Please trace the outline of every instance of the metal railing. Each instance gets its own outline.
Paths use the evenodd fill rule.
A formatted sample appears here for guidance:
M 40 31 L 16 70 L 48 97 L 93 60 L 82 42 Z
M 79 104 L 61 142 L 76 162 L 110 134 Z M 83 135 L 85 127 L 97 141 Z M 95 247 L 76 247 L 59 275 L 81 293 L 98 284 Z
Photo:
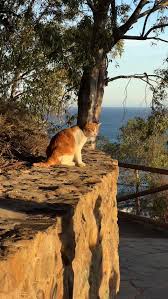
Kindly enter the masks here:
M 119 203 L 131 200 L 132 199 L 136 199 L 136 215 L 139 215 L 140 213 L 141 208 L 140 205 L 140 201 L 141 197 L 159 192 L 168 190 L 168 184 L 162 185 L 159 187 L 150 188 L 150 189 L 142 191 L 139 191 L 140 183 L 139 170 L 142 171 L 164 175 L 168 175 L 168 170 L 166 169 L 157 168 L 145 166 L 144 165 L 132 164 L 128 163 L 118 162 L 119 167 L 120 167 L 128 169 L 133 169 L 135 170 L 136 186 L 136 192 L 134 193 L 123 195 L 121 195 L 117 196 L 117 202 Z

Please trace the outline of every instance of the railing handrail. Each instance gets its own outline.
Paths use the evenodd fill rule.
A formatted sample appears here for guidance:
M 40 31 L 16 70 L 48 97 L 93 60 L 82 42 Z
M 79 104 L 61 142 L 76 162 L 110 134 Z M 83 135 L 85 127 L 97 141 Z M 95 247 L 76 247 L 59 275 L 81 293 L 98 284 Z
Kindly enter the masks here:
M 157 173 L 161 174 L 168 175 L 168 169 L 157 168 L 153 167 L 147 167 L 149 166 L 135 164 L 129 163 L 118 162 L 119 167 L 127 168 L 132 169 L 140 170 L 149 172 L 153 173 Z
M 153 188 L 139 192 L 135 193 L 128 194 L 121 196 L 117 196 L 117 202 L 128 201 L 126 200 L 134 199 L 138 197 L 140 197 L 151 194 L 159 192 L 168 190 L 168 184 L 164 185 L 163 185 L 159 187 Z
M 139 215 L 140 215 L 140 209 L 141 211 L 140 204 L 140 197 L 163 191 L 167 191 L 168 189 L 168 184 L 164 185 L 162 185 L 159 187 L 155 187 L 147 190 L 141 191 L 139 191 L 140 183 L 139 178 L 139 174 L 138 172 L 139 170 L 144 171 L 166 175 L 168 175 L 168 170 L 166 169 L 157 168 L 153 167 L 149 167 L 144 165 L 133 164 L 129 163 L 118 162 L 119 167 L 122 167 L 128 169 L 133 169 L 135 170 L 136 180 L 136 193 L 127 194 L 125 195 L 117 196 L 117 201 L 118 203 L 123 202 L 134 199 L 136 199 L 136 214 Z

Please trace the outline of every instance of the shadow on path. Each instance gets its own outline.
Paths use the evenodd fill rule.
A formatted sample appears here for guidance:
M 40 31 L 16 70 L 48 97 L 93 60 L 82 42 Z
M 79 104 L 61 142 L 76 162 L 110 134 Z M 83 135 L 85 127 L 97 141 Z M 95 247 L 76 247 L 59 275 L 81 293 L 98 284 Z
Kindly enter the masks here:
M 149 226 L 138 223 L 131 221 L 124 220 L 119 218 L 118 222 L 120 235 L 120 239 L 123 238 L 160 238 L 168 238 L 168 233 L 166 232 L 157 230 Z

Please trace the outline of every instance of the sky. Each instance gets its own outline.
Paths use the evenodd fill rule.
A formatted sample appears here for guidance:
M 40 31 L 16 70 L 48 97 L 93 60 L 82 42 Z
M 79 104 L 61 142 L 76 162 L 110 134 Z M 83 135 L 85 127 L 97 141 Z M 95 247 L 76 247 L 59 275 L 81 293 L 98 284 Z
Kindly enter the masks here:
M 168 56 L 168 43 L 160 41 L 153 41 L 157 44 L 152 46 L 152 40 L 141 41 L 135 40 L 124 40 L 124 52 L 121 58 L 117 59 L 119 66 L 118 68 L 115 67 L 115 63 L 109 66 L 108 73 L 108 78 L 113 77 L 119 75 L 125 75 L 138 74 L 146 72 L 148 74 L 153 74 L 156 69 L 164 67 L 163 62 Z M 128 107 L 146 107 L 150 106 L 152 95 L 151 91 L 145 86 L 147 85 L 140 80 L 132 79 L 129 83 L 129 79 L 121 79 L 109 83 L 109 84 L 105 89 L 103 104 L 103 106 L 120 107 L 124 105 Z M 127 33 L 127 35 L 140 35 L 144 24 L 144 18 L 141 18 Z M 158 12 L 154 12 L 149 18 L 147 23 L 145 32 L 154 25 L 158 16 Z M 168 29 L 166 28 L 164 33 L 158 36 L 164 39 L 168 39 Z M 154 36 L 153 31 L 149 36 Z M 127 95 L 126 92 L 126 85 L 127 87 Z M 167 11 L 166 13 L 167 17 L 168 15 Z
M 155 46 L 151 46 L 151 40 L 145 41 L 139 41 L 125 40 L 124 51 L 121 58 L 117 59 L 118 64 L 119 62 L 119 67 L 116 68 L 114 63 L 109 66 L 108 73 L 109 78 L 119 75 L 128 75 L 137 73 L 138 74 L 146 72 L 146 73 L 151 74 L 158 68 L 163 67 L 163 61 L 168 55 L 168 44 L 160 41 Z M 146 84 L 136 79 L 131 79 L 131 82 L 127 79 L 121 79 L 109 83 L 109 84 L 105 89 L 103 104 L 104 107 L 120 107 L 124 105 L 128 107 L 146 107 L 150 106 L 151 98 L 151 93 L 149 89 L 150 88 L 146 88 Z M 127 96 L 125 89 L 128 83 L 127 92 Z

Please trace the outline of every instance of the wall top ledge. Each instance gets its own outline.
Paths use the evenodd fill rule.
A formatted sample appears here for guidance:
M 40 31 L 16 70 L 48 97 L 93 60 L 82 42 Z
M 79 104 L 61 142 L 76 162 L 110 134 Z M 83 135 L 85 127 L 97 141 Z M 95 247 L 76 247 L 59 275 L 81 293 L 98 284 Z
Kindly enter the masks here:
M 31 239 L 37 231 L 42 231 L 55 223 L 58 216 L 62 216 L 68 213 L 72 213 L 74 208 L 80 199 L 82 197 L 93 190 L 98 183 L 101 183 L 103 177 L 109 174 L 113 174 L 116 179 L 118 175 L 118 164 L 117 160 L 113 160 L 106 154 L 97 150 L 83 150 L 83 160 L 86 164 L 86 167 L 81 168 L 76 166 L 70 167 L 59 166 L 50 168 L 40 168 L 34 167 L 30 168 L 26 167 L 19 169 L 2 172 L 0 178 L 0 257 L 2 260 L 9 252 L 10 244 L 14 244 L 17 241 L 24 239 Z

